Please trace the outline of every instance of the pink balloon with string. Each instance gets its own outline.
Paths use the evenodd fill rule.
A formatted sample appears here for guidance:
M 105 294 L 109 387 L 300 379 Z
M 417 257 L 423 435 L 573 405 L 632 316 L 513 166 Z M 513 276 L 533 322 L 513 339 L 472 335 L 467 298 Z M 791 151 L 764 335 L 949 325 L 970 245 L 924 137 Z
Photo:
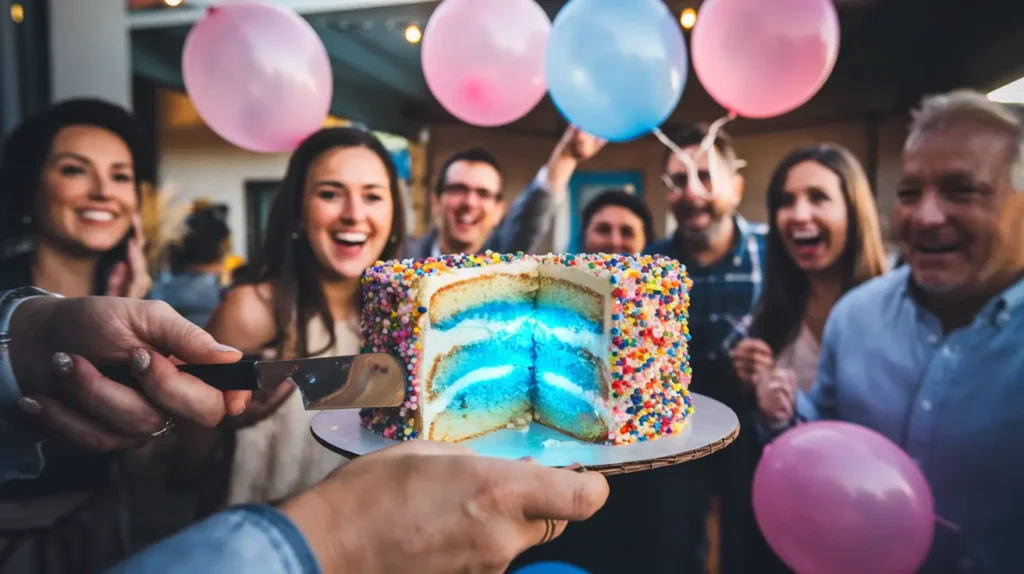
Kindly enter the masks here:
M 466 123 L 487 127 L 504 125 L 523 117 L 539 103 L 547 91 L 545 72 L 546 49 L 552 23 L 542 8 L 533 0 L 444 0 L 434 11 L 424 31 L 421 55 L 424 76 L 431 93 L 448 112 Z
M 706 91 L 721 105 L 731 112 L 750 118 L 766 118 L 781 115 L 802 105 L 817 93 L 830 75 L 838 56 L 840 41 L 840 32 L 838 16 L 832 0 L 705 0 L 701 6 L 692 35 L 691 48 L 695 72 Z

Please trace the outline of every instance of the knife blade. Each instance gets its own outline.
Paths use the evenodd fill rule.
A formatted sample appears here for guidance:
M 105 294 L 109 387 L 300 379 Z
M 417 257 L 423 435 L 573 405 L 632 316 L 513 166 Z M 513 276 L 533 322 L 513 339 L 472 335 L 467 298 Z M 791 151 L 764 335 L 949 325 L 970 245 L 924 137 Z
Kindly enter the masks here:
M 407 374 L 402 364 L 394 357 L 385 353 L 369 353 L 357 355 L 289 360 L 270 360 L 266 361 L 244 360 L 229 364 L 189 364 L 176 366 L 181 371 L 187 373 L 222 391 L 234 390 L 271 391 L 286 382 L 293 383 L 299 390 L 306 410 L 324 410 L 373 407 L 394 407 L 402 405 L 405 398 Z M 112 380 L 137 389 L 139 384 L 126 365 L 100 367 L 101 374 Z

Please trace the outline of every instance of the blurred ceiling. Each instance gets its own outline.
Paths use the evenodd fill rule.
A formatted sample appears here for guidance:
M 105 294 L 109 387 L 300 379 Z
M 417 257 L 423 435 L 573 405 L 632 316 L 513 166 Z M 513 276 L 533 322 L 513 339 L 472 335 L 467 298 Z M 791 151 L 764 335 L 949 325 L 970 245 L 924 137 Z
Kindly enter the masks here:
M 988 90 L 1024 75 L 1024 0 L 835 0 L 841 18 L 842 44 L 836 68 L 820 93 L 801 108 L 778 118 L 757 121 L 739 120 L 729 126 L 734 134 L 779 130 L 795 127 L 905 113 L 923 94 L 964 86 Z M 411 22 L 423 26 L 439 2 L 418 0 L 276 0 L 303 13 L 320 35 L 332 59 L 336 84 L 332 113 L 394 134 L 413 135 L 428 124 L 457 123 L 430 95 L 421 71 L 419 45 L 407 42 L 404 31 Z M 183 90 L 180 67 L 182 46 L 190 26 L 210 1 L 188 0 L 178 8 L 169 8 L 160 0 L 130 0 L 134 70 L 137 74 L 170 87 Z M 669 122 L 714 120 L 725 112 L 702 89 L 692 69 L 682 101 Z M 501 130 L 556 138 L 566 125 L 547 97 L 529 116 Z M 695 0 L 664 0 L 675 14 L 700 4 Z M 537 0 L 553 18 L 564 0 Z

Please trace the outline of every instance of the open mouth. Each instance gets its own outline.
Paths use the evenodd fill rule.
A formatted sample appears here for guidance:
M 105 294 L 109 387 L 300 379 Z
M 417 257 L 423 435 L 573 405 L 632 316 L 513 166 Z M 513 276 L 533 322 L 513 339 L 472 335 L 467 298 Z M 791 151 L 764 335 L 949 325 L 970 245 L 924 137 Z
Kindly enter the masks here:
M 85 209 L 76 211 L 81 219 L 87 222 L 94 223 L 108 223 L 113 221 L 116 217 L 115 213 L 107 210 L 89 209 Z
M 798 231 L 791 233 L 790 237 L 795 246 L 799 249 L 803 250 L 807 250 L 815 248 L 823 244 L 825 240 L 825 234 L 820 231 Z
M 353 248 L 365 245 L 368 240 L 368 236 L 366 233 L 350 232 L 341 232 L 333 234 L 333 241 L 340 246 Z
M 914 244 L 914 249 L 921 254 L 932 255 L 939 255 L 953 253 L 961 250 L 963 246 L 962 242 L 956 241 L 951 242 L 945 242 L 941 243 L 937 242 L 919 243 Z
M 476 216 L 474 217 L 467 213 L 462 214 L 457 214 L 455 218 L 455 224 L 462 226 L 472 226 L 478 224 L 482 217 Z

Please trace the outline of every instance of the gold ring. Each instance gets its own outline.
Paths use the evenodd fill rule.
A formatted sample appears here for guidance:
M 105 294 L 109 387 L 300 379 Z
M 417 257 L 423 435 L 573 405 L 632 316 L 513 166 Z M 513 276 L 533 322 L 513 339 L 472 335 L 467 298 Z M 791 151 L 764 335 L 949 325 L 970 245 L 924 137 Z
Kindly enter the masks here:
M 557 528 L 555 521 L 549 518 L 545 520 L 545 533 L 540 543 L 542 545 L 552 541 L 555 537 L 556 532 Z
M 166 422 L 164 427 L 160 430 L 156 432 L 151 434 L 151 437 L 159 437 L 164 435 L 168 433 L 173 429 L 175 425 L 173 417 L 169 417 Z

